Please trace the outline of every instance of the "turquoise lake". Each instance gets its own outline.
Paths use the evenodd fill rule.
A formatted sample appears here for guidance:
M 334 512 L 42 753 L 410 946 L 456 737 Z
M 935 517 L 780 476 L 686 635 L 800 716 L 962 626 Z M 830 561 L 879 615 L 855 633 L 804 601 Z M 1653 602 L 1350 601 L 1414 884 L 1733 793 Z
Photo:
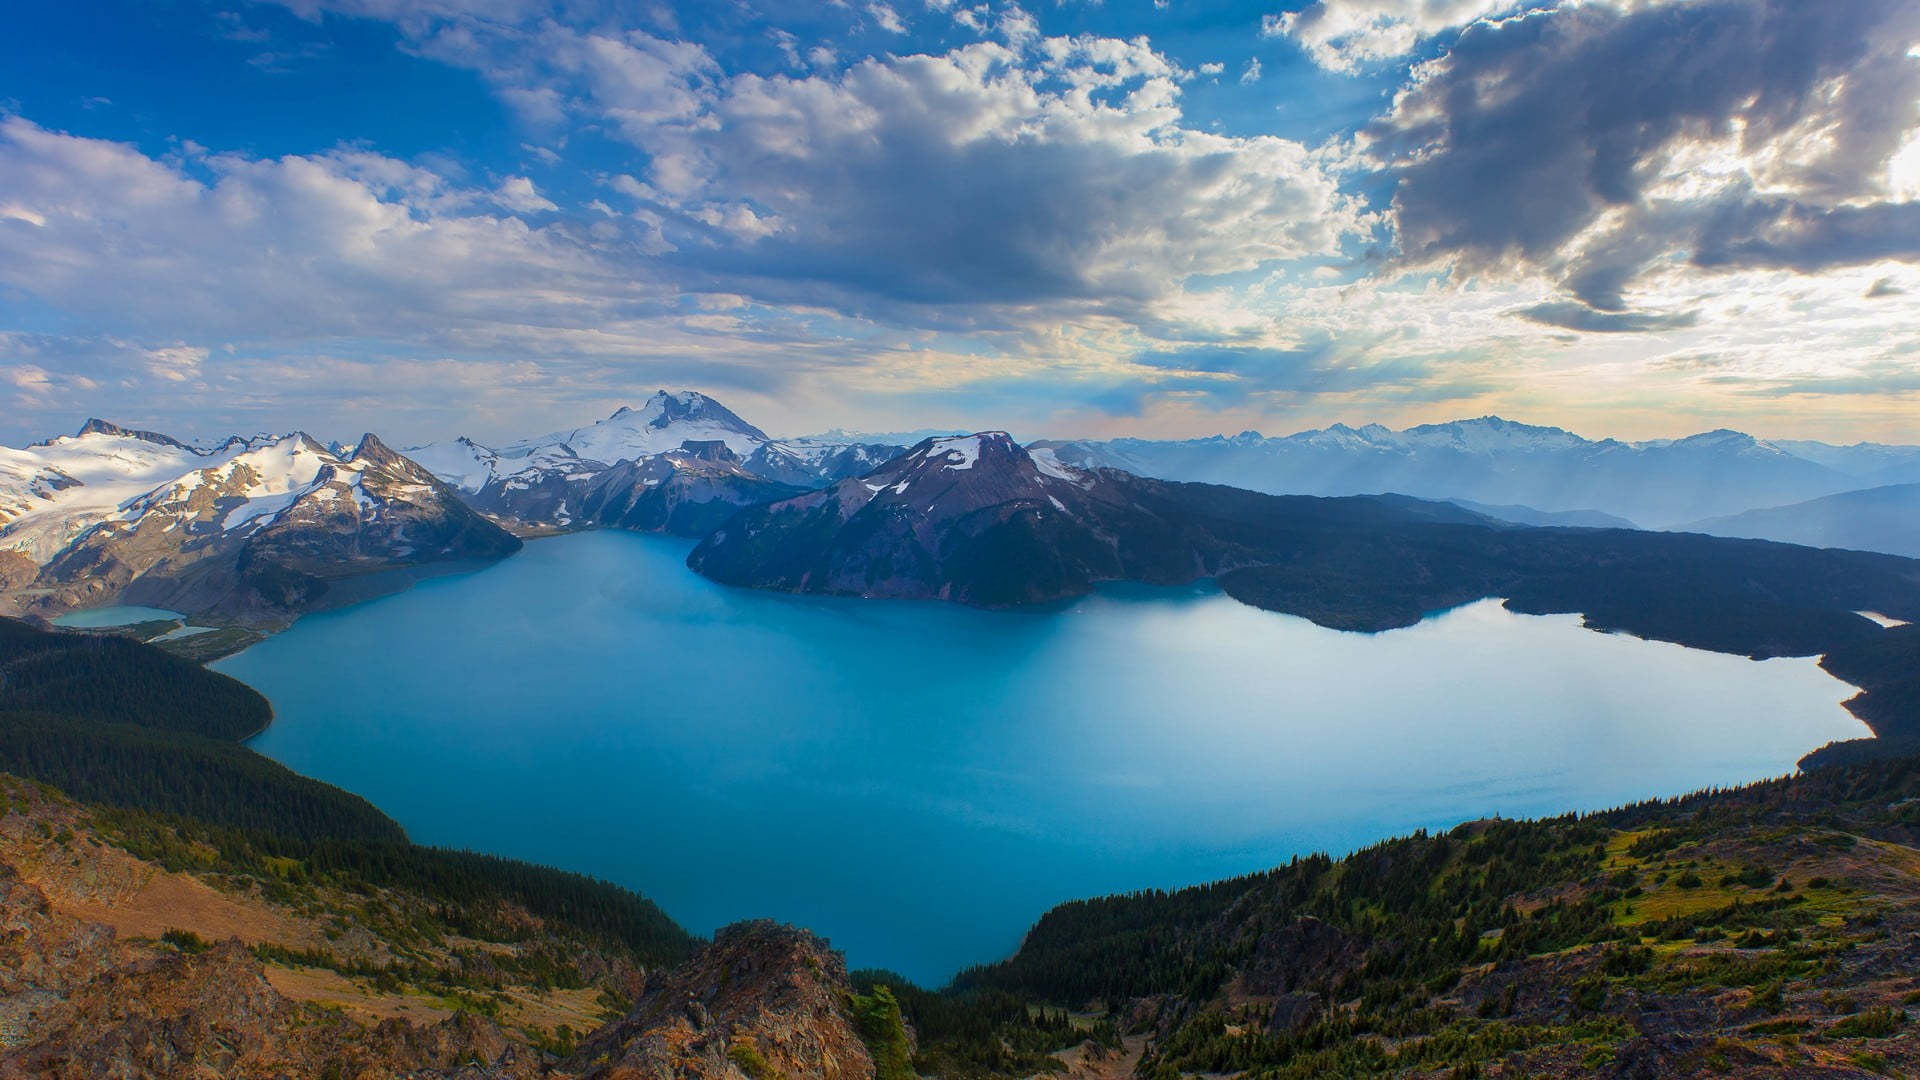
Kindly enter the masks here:
M 54 618 L 50 622 L 61 627 L 99 629 L 134 625 L 142 622 L 176 620 L 185 618 L 180 613 L 164 609 L 136 606 L 113 606 L 74 611 Z
M 430 580 L 403 594 L 302 619 L 291 629 L 215 665 L 268 695 L 277 720 L 250 745 L 297 770 L 368 797 L 424 843 L 471 848 L 588 872 L 636 888 L 696 933 L 759 915 L 802 924 L 830 937 L 855 966 L 887 966 L 928 985 L 1011 952 L 1036 916 L 1063 899 L 1181 885 L 1262 869 L 1314 849 L 1341 853 L 1391 835 L 1492 815 L 1525 816 L 1584 810 L 1782 774 L 1812 747 L 1868 732 L 1838 704 L 1854 692 L 1806 659 L 1755 661 L 1583 630 L 1576 616 L 1522 617 L 1483 601 L 1383 635 L 1346 634 L 1239 604 L 1210 587 L 1111 587 L 1070 605 L 1016 614 L 925 603 L 806 599 L 721 588 L 684 569 L 685 541 L 598 531 L 530 542 L 522 553 L 478 572 Z

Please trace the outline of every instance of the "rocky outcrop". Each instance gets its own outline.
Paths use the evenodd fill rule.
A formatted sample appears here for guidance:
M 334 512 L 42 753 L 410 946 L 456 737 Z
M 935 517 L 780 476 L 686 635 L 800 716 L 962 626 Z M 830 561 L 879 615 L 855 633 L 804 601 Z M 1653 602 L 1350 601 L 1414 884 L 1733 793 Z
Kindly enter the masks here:
M 855 1002 L 841 956 L 810 933 L 764 921 L 731 926 L 675 971 L 645 970 L 584 940 L 559 936 L 526 913 L 524 943 L 451 940 L 426 950 L 411 936 L 403 946 L 383 935 L 419 924 L 393 912 L 424 909 L 402 889 L 382 893 L 385 914 L 365 920 L 357 896 L 305 890 L 294 908 L 270 900 L 244 879 L 169 871 L 120 848 L 90 810 L 41 788 L 0 775 L 0 1077 L 253 1078 L 310 1077 L 602 1080 L 643 1077 L 817 1080 L 872 1080 L 875 1070 L 851 1012 Z M 579 990 L 538 991 L 486 969 L 494 959 L 517 968 L 531 959 L 548 973 L 597 955 L 606 962 L 597 972 L 580 963 L 575 973 L 634 1005 L 616 1021 Z M 453 993 L 468 1006 L 494 1002 L 488 1017 L 442 1007 L 430 973 L 450 966 L 494 992 Z M 336 976 L 342 962 L 392 971 L 405 956 L 398 984 Z M 288 951 L 332 959 L 331 968 L 286 961 Z
M 93 434 L 105 435 L 130 438 L 157 445 L 185 450 L 192 449 L 185 444 L 169 436 L 155 432 L 126 428 L 98 418 L 89 418 L 76 434 L 81 437 Z
M 1294 919 L 1259 935 L 1245 963 L 1243 976 L 1248 992 L 1260 995 L 1285 996 L 1317 983 L 1364 955 L 1365 948 L 1340 929 L 1322 920 L 1308 916 Z
M 262 964 L 236 939 L 199 952 L 137 951 L 120 942 L 108 928 L 57 914 L 37 887 L 23 881 L 11 867 L 0 868 L 0 1039 L 0 1077 L 92 1078 L 101 1077 L 261 1077 L 340 1075 L 371 1078 L 466 1076 L 529 1078 L 539 1075 L 537 1057 L 490 1022 L 465 1015 L 425 1027 L 394 1020 L 369 1027 L 340 1014 L 291 1004 L 269 984 Z M 449 1068 L 451 1063 L 471 1063 L 479 1069 Z
M 875 1068 L 849 1013 L 850 992 L 842 957 L 808 932 L 763 921 L 738 924 L 719 931 L 714 941 L 681 970 L 651 986 L 628 1016 L 588 1038 L 561 1069 L 586 1080 L 675 1080 L 681 1078 L 871 1080 Z

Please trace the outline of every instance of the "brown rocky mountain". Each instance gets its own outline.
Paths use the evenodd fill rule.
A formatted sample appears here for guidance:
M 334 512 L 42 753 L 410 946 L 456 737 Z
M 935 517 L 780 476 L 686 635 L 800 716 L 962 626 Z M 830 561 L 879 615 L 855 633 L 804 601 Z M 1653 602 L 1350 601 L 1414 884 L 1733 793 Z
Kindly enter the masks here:
M 410 934 L 431 912 L 401 890 L 363 896 L 307 886 L 263 891 L 258 882 L 169 867 L 128 851 L 129 836 L 89 811 L 20 780 L 0 779 L 0 1077 L 280 1078 L 301 1077 L 633 1080 L 663 1078 L 869 1080 L 875 1071 L 849 1011 L 853 999 L 842 960 L 811 934 L 765 922 L 730 927 L 677 971 L 633 969 L 587 942 L 543 936 L 529 917 L 513 943 Z M 428 992 L 435 969 L 486 990 Z M 551 985 L 558 962 L 563 986 L 584 975 L 588 985 L 573 991 Z M 608 1017 L 608 1002 L 634 999 Z
M 940 599 L 990 606 L 1046 601 L 1084 593 L 1097 581 L 1120 579 L 1180 583 L 1234 564 L 1236 545 L 1205 535 L 1191 523 L 1160 516 L 1146 497 L 1150 484 L 1113 471 L 1086 471 L 1061 466 L 1048 455 L 1030 453 L 1002 431 L 928 440 L 865 475 L 740 514 L 705 539 L 688 558 L 692 568 L 722 583 L 797 592 Z
M 847 973 L 840 957 L 809 933 L 766 921 L 728 926 L 684 968 L 649 986 L 631 1013 L 593 1034 L 560 1066 L 561 1072 L 588 1080 L 670 1080 L 677 1077 L 808 1077 L 823 1080 L 865 1080 L 874 1076 L 874 1064 L 849 1014 Z

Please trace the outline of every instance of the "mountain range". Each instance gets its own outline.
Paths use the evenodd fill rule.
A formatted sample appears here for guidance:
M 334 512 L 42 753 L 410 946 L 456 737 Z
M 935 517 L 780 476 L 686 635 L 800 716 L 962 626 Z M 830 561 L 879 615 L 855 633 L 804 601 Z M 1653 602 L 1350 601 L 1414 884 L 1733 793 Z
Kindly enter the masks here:
M 0 623 L 0 769 L 36 780 L 0 788 L 0 1075 L 842 1078 L 1263 1075 L 1529 1076 L 1910 1075 L 1920 1064 L 1912 1029 L 1917 761 L 1872 761 L 1920 749 L 1920 625 L 1920 592 L 1920 560 L 1704 534 L 1708 530 L 1787 530 L 1823 514 L 1855 523 L 1909 496 L 1896 484 L 1669 533 L 1626 528 L 1605 507 L 1518 503 L 1496 481 L 1534 429 L 1475 420 L 1384 467 L 1415 477 L 1414 457 L 1459 465 L 1448 496 L 1283 494 L 1142 475 L 1095 460 L 1087 444 L 1021 444 L 1004 432 L 928 436 L 907 447 L 849 437 L 776 441 L 702 395 L 663 393 L 593 424 L 494 449 L 463 439 L 398 453 L 370 433 L 348 447 L 293 433 L 196 444 L 91 420 L 76 434 L 0 455 L 0 599 L 31 615 L 116 601 L 159 605 L 262 629 L 438 568 L 509 555 L 528 533 L 611 526 L 697 537 L 688 565 L 731 586 L 1015 606 L 1076 596 L 1109 579 L 1175 584 L 1210 575 L 1236 600 L 1350 631 L 1407 626 L 1442 608 L 1491 595 L 1522 612 L 1582 612 L 1589 626 L 1750 656 L 1807 655 L 1863 691 L 1847 704 L 1879 737 L 1831 745 L 1807 759 L 1808 775 L 1747 789 L 1539 822 L 1482 821 L 1382 844 L 1340 860 L 1313 855 L 1247 878 L 1063 904 L 1040 919 L 1011 956 L 931 993 L 883 972 L 850 973 L 823 941 L 764 923 L 733 927 L 703 945 L 642 898 L 599 881 L 480 855 L 417 846 L 371 804 L 271 763 L 238 743 L 271 717 L 266 701 L 240 684 L 140 642 Z M 1904 448 L 1761 445 L 1740 435 L 1691 446 L 1667 503 L 1716 470 L 1760 499 L 1813 470 L 1899 474 Z M 1592 467 L 1618 481 L 1676 446 L 1642 448 Z M 1536 473 L 1583 451 L 1547 434 Z M 1180 444 L 1137 443 L 1142 460 Z
M 328 447 L 300 432 L 199 446 L 94 420 L 77 433 L 20 450 L 0 449 L 0 592 L 17 612 L 47 614 L 112 602 L 159 605 L 264 626 L 283 623 L 302 611 L 366 594 L 360 584 L 384 571 L 408 570 L 434 563 L 503 556 L 519 549 L 520 540 L 472 509 L 434 475 L 369 434 L 352 448 Z
M 633 525 L 624 519 L 640 503 L 683 505 L 717 502 L 737 506 L 781 497 L 781 488 L 816 487 L 867 471 L 898 454 L 903 446 L 814 438 L 776 441 L 710 397 L 698 393 L 657 391 L 639 408 L 624 407 L 596 423 L 491 448 L 465 438 L 410 448 L 406 452 L 457 490 L 476 508 L 526 528 L 566 528 L 596 524 Z M 698 537 L 714 524 L 709 515 L 662 510 L 659 523 L 644 528 Z M 680 487 L 678 494 L 653 495 L 643 489 Z M 613 471 L 623 463 L 647 463 L 651 467 Z
M 270 628 L 311 609 L 395 588 L 432 565 L 511 554 L 522 536 L 602 526 L 699 538 L 692 564 L 716 580 L 800 591 L 939 597 L 995 606 L 1076 595 L 1102 580 L 1180 581 L 1296 560 L 1271 523 L 1356 515 L 1376 531 L 1437 521 L 1495 531 L 1515 526 L 1620 529 L 1639 521 L 1712 533 L 1894 552 L 1911 551 L 1915 483 L 1855 493 L 1860 484 L 1920 476 L 1920 447 L 1763 441 L 1733 431 L 1649 442 L 1601 441 L 1490 417 L 1393 431 L 1378 425 L 1330 428 L 1279 438 L 1017 442 L 1004 432 L 927 436 L 911 447 L 846 432 L 777 440 L 707 395 L 663 391 L 595 422 L 495 447 L 463 437 L 395 452 L 370 433 L 353 446 L 327 445 L 298 432 L 194 444 L 93 419 L 75 434 L 0 454 L 0 605 L 42 616 L 111 602 L 153 604 L 235 624 Z M 1500 574 L 1472 573 L 1472 587 L 1440 588 L 1432 580 L 1371 612 L 1323 610 L 1335 625 L 1400 625 L 1412 603 L 1446 604 L 1456 592 L 1511 586 Z M 1375 499 L 1340 507 L 1303 499 L 1252 511 L 1249 493 Z M 1748 513 L 1813 497 L 1804 507 Z
M 1104 580 L 1178 584 L 1212 576 L 1235 599 L 1339 629 L 1373 631 L 1412 625 L 1431 612 L 1493 595 L 1528 613 L 1580 612 L 1596 627 L 1752 656 L 1814 654 L 1879 631 L 1862 609 L 1908 620 L 1920 618 L 1920 562 L 1891 556 L 1668 532 L 1517 526 L 1447 503 L 1399 496 L 1275 496 L 1227 486 L 1155 480 L 1116 470 L 1063 466 L 1050 447 L 1024 448 L 1002 432 L 927 440 L 868 475 L 738 513 L 700 542 L 687 565 L 721 583 L 791 592 L 955 601 L 986 606 L 1018 605 L 1077 597 Z
M 1395 431 L 1375 423 L 1356 428 L 1340 425 L 1275 438 L 1248 431 L 1236 436 L 1164 441 L 1138 439 L 1043 441 L 1064 463 L 1121 469 L 1143 476 L 1221 484 L 1277 494 L 1349 495 L 1391 492 L 1433 499 L 1463 499 L 1490 505 L 1517 505 L 1539 511 L 1598 511 L 1647 527 L 1664 528 L 1761 507 L 1776 506 L 1857 489 L 1920 481 L 1920 447 L 1867 444 L 1836 446 L 1814 442 L 1773 442 L 1723 429 L 1679 439 L 1632 442 L 1587 439 L 1564 430 L 1484 417 Z
M 1751 510 L 1736 514 L 1689 523 L 1684 529 L 1714 535 L 1765 539 L 1817 547 L 1841 547 L 1890 553 L 1920 558 L 1920 483 L 1906 483 L 1846 492 L 1790 505 Z

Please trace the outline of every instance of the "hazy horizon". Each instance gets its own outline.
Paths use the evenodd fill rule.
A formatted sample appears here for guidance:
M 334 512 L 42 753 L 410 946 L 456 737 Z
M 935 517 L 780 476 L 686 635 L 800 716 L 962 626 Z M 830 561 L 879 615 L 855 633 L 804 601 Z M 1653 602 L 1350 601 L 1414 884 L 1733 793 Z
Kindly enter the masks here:
M 73 435 L 88 422 L 98 419 L 129 430 L 148 431 L 193 443 L 265 434 L 280 435 L 302 432 L 323 442 L 351 444 L 370 433 L 398 450 L 465 436 L 483 445 L 499 446 L 586 426 L 608 418 L 621 408 L 638 407 L 649 395 L 636 395 L 632 400 L 608 407 L 604 412 L 545 427 L 512 431 L 489 437 L 464 429 L 446 431 L 424 438 L 408 432 L 371 429 L 322 431 L 294 422 L 254 429 L 174 428 L 111 416 L 82 415 L 62 429 L 22 436 L 18 442 L 0 442 L 17 447 Z M 1122 427 L 1109 434 L 1014 430 L 995 425 L 976 426 L 902 425 L 880 430 L 857 429 L 835 424 L 790 431 L 770 429 L 748 413 L 741 418 L 762 428 L 774 440 L 829 436 L 914 436 L 913 442 L 936 433 L 971 433 L 1006 430 L 1022 443 L 1044 440 L 1131 438 L 1178 440 L 1236 436 L 1250 431 L 1267 438 L 1283 438 L 1342 425 L 1357 429 L 1379 421 L 1347 419 L 1281 430 L 1238 429 L 1195 430 L 1186 434 L 1153 435 Z M 1386 425 L 1397 432 L 1428 424 L 1494 419 L 1537 428 L 1559 429 L 1592 442 L 1612 439 L 1634 443 L 1676 440 L 1720 430 L 1741 430 L 1736 428 L 1699 429 L 1632 437 L 1608 431 L 1583 431 L 1566 425 L 1536 422 L 1519 417 L 1486 414 Z M 1814 441 L 1842 447 L 1865 443 L 1898 446 L 1920 445 L 1920 430 L 1903 440 L 1799 438 L 1756 431 L 1741 431 L 1759 440 L 1769 442 Z M 731 408 L 731 403 L 718 395 L 697 391 Z

